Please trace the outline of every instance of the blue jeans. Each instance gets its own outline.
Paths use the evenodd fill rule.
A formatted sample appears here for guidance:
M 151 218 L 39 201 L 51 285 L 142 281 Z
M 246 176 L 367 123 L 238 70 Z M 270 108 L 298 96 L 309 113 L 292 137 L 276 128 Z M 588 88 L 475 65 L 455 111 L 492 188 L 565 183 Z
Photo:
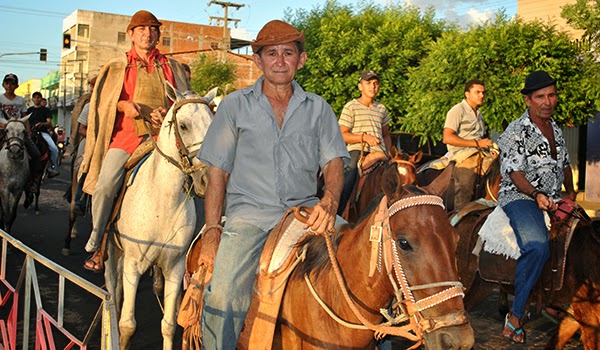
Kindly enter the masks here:
M 248 310 L 250 305 L 253 285 L 261 254 L 269 232 L 252 225 L 238 222 L 226 225 L 222 235 L 215 261 L 213 274 L 211 282 L 205 289 L 204 300 L 205 304 L 202 323 L 203 349 L 210 350 L 234 350 Z
M 239 336 L 251 303 L 253 288 L 263 248 L 269 233 L 253 225 L 240 222 L 234 222 L 225 225 L 215 260 L 213 275 L 211 282 L 206 288 L 204 294 L 204 309 L 202 319 L 203 350 L 236 350 Z M 348 223 L 337 215 L 335 227 Z
M 531 291 L 537 282 L 550 255 L 549 237 L 549 233 L 544 221 L 543 213 L 534 201 L 528 200 L 517 200 L 506 205 L 502 208 L 510 220 L 510 224 L 515 233 L 521 254 L 517 261 L 514 284 L 515 290 L 515 297 L 513 301 L 512 314 L 521 319 L 524 315 L 527 302 Z
M 52 169 L 55 169 L 58 163 L 58 148 L 56 144 L 52 138 L 49 134 L 45 132 L 41 132 L 41 134 L 43 138 L 47 144 L 49 149 L 51 166 Z

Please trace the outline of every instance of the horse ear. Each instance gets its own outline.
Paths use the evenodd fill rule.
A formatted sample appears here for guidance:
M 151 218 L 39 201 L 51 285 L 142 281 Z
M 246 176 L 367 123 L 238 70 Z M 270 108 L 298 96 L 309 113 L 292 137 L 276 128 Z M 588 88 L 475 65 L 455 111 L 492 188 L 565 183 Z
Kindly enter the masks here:
M 390 153 L 389 151 L 390 157 L 391 159 L 395 159 L 398 155 L 398 148 L 397 150 L 396 146 L 392 145 L 390 149 Z
M 203 98 L 206 102 L 210 103 L 216 96 L 218 91 L 218 87 L 215 87 L 206 94 Z
M 414 164 L 415 164 L 419 163 L 422 159 L 423 155 L 423 151 L 421 150 L 420 150 L 414 154 L 413 155 L 409 157 L 409 161 Z
M 433 194 L 440 196 L 445 192 L 450 184 L 450 181 L 453 181 L 453 174 L 455 166 L 455 162 L 451 161 L 441 174 L 430 184 L 424 188 L 428 193 Z
M 27 122 L 32 114 L 30 112 L 30 114 L 26 116 L 19 119 L 20 121 L 24 123 Z M 1 123 L 1 119 L 0 121 Z
M 392 198 L 393 195 L 397 192 L 400 186 L 400 176 L 398 172 L 396 166 L 392 167 L 387 167 L 382 177 L 382 182 L 381 187 L 383 191 L 388 198 Z
M 169 81 L 165 81 L 164 86 L 165 84 L 165 89 L 167 96 L 172 102 L 176 102 L 185 98 L 184 95 L 179 92 Z

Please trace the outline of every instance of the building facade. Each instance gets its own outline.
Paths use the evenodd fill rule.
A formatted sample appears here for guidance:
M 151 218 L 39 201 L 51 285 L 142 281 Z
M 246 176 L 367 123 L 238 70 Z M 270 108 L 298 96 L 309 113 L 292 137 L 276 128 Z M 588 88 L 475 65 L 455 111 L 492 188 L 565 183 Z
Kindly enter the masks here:
M 70 125 L 67 121 L 76 99 L 88 90 L 88 80 L 97 75 L 102 65 L 115 56 L 125 54 L 132 46 L 125 30 L 132 16 L 82 10 L 76 10 L 63 20 L 63 33 L 71 36 L 70 48 L 63 48 L 61 55 L 61 75 L 58 102 L 58 123 L 62 125 Z M 229 28 L 171 21 L 159 18 L 162 24 L 160 41 L 158 47 L 162 53 L 184 63 L 190 64 L 201 53 L 205 53 L 216 59 L 227 59 L 236 64 L 236 89 L 250 85 L 262 74 L 253 64 L 251 56 L 236 53 L 231 51 L 250 45 L 247 41 L 230 38 Z M 231 50 L 225 51 L 224 46 Z

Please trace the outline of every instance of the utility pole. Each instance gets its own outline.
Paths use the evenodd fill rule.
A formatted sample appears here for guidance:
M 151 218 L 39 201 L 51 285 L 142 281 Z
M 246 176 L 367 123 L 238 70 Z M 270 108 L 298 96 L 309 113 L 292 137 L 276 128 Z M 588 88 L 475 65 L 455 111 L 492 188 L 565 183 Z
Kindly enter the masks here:
M 220 17 L 210 16 L 211 24 L 214 19 L 219 23 L 223 23 L 223 40 L 221 49 L 223 54 L 222 59 L 224 62 L 226 58 L 226 52 L 229 51 L 230 45 L 230 37 L 227 36 L 228 22 L 235 22 L 236 27 L 240 20 L 238 19 L 229 18 L 229 7 L 233 7 L 237 9 L 246 6 L 242 4 L 213 0 L 211 0 L 208 5 L 212 5 L 214 4 L 223 7 L 224 11 L 224 17 Z

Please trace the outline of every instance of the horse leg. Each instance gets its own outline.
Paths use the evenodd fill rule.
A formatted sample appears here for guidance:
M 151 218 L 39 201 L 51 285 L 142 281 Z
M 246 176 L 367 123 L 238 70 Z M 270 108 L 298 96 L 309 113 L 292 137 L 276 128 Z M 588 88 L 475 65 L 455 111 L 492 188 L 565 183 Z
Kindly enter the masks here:
M 73 209 L 73 202 L 72 200 L 71 208 L 69 212 L 69 223 L 67 233 L 64 240 L 65 244 L 62 250 L 62 254 L 67 257 L 70 253 L 71 239 L 77 237 L 77 232 L 75 224 L 77 216 L 74 212 Z
M 38 215 L 40 214 L 39 202 L 39 198 L 41 190 L 42 189 L 38 189 L 38 191 L 35 195 L 35 204 L 34 208 L 35 210 L 35 214 Z
M 559 350 L 563 349 L 568 342 L 575 334 L 580 327 L 579 323 L 575 320 L 569 317 L 565 317 L 560 323 L 556 331 L 551 338 L 544 349 L 549 350 Z M 584 346 L 585 350 L 589 348 Z M 588 349 L 594 349 L 593 347 Z
M 163 350 L 171 350 L 173 347 L 173 340 L 177 324 L 176 323 L 176 316 L 178 308 L 178 303 L 181 290 L 182 279 L 184 274 L 185 262 L 185 256 L 184 255 L 179 263 L 175 263 L 169 270 L 168 268 L 169 274 L 165 273 L 165 269 L 163 269 L 163 274 L 165 282 L 164 289 L 164 311 L 163 318 L 161 322 L 161 330 L 163 337 Z
M 123 264 L 123 305 L 121 311 L 121 316 L 119 321 L 120 341 L 120 349 L 130 349 L 131 343 L 131 339 L 135 332 L 137 324 L 135 318 L 135 303 L 137 290 L 141 276 L 143 273 L 138 265 L 137 261 L 133 261 L 125 256 Z

